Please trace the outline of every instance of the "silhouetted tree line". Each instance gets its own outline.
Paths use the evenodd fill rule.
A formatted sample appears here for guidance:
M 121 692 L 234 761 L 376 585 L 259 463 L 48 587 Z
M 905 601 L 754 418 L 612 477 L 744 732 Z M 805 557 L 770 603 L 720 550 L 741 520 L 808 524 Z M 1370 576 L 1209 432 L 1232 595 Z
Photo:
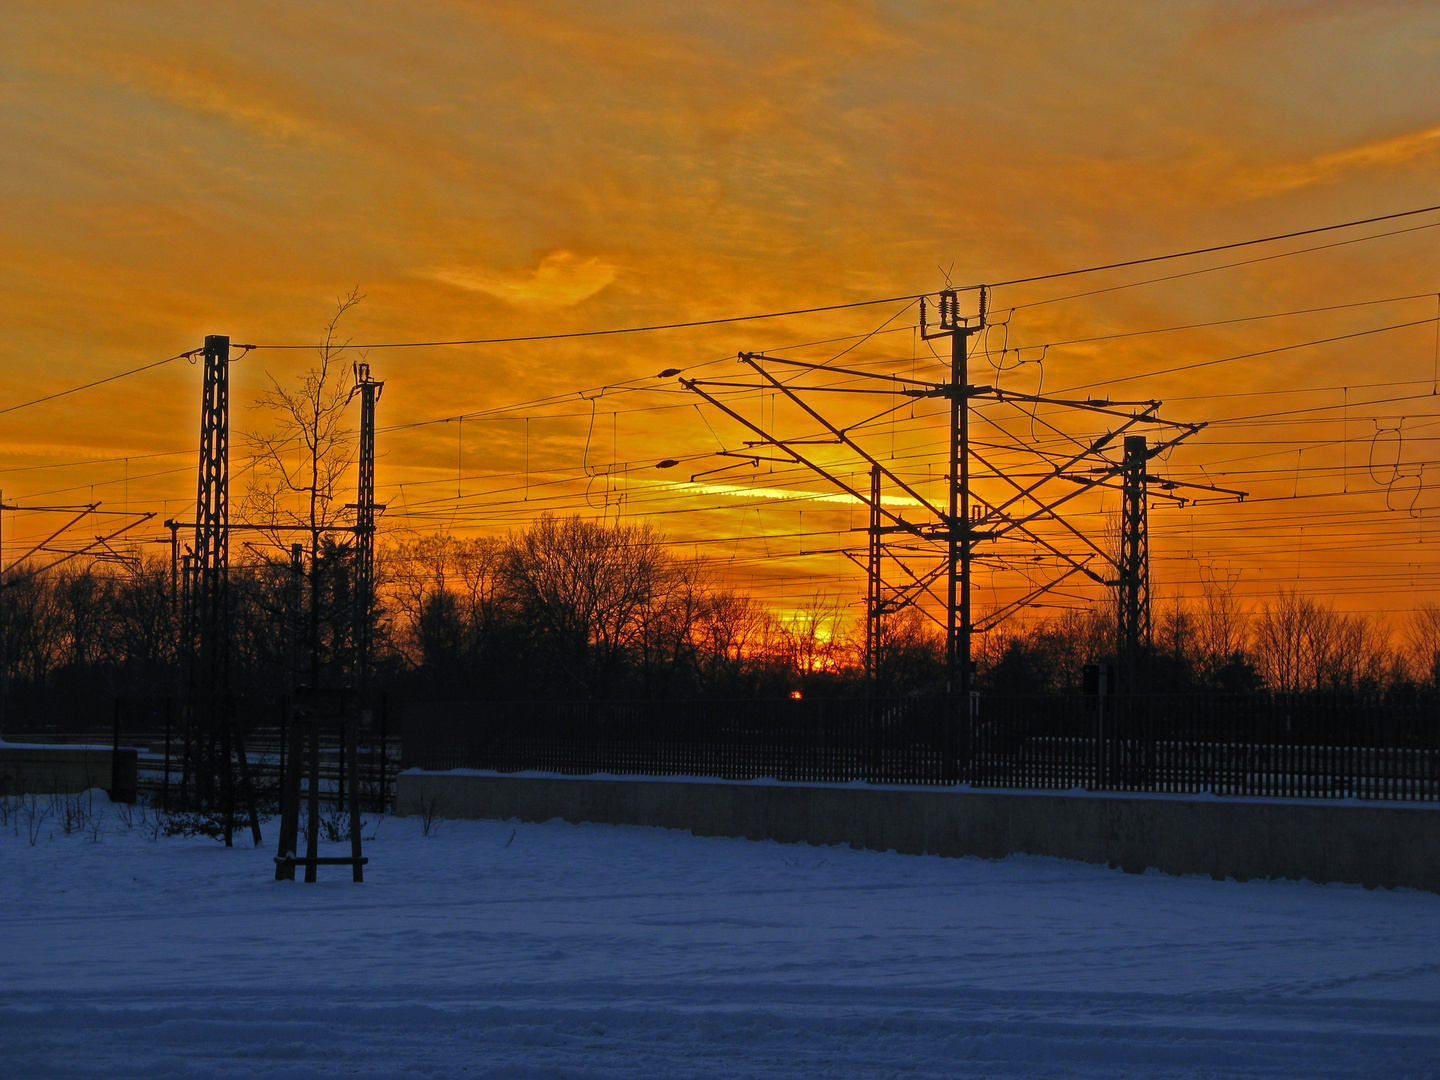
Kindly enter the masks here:
M 504 539 L 462 539 L 440 534 L 392 546 L 385 558 L 388 657 L 393 684 L 413 696 L 489 699 L 738 697 L 781 694 L 802 683 L 816 686 L 844 681 L 845 660 L 833 637 L 834 614 L 822 608 L 795 624 L 782 623 L 751 598 L 721 584 L 711 563 L 678 558 L 649 525 L 604 525 L 576 517 L 543 517 L 519 535 Z
M 465 539 L 439 533 L 383 548 L 372 691 L 410 699 L 592 699 L 781 696 L 797 688 L 808 696 L 867 693 L 858 621 L 820 599 L 802 617 L 783 622 L 750 597 L 726 585 L 714 563 L 678 557 L 652 528 L 546 516 L 508 539 Z M 120 563 L 71 564 L 44 575 L 13 569 L 2 602 L 6 722 L 12 729 L 104 724 L 114 698 L 162 698 L 182 692 L 184 642 L 168 561 L 143 558 Z M 1422 604 L 1398 630 L 1371 616 L 1339 613 L 1327 603 L 1290 591 L 1249 610 L 1228 587 L 1213 586 L 1196 602 L 1157 605 L 1152 648 L 1143 657 L 1132 689 L 1157 692 L 1340 691 L 1376 694 L 1440 682 L 1440 605 Z M 238 709 L 253 716 L 275 715 L 283 698 L 316 673 L 310 642 L 318 643 L 321 680 L 353 683 L 353 578 L 349 547 L 326 542 L 315 573 L 259 558 L 232 569 L 231 681 Z M 1094 605 L 977 638 L 977 686 L 996 694 L 1078 692 L 1086 664 L 1115 661 L 1113 606 Z M 944 687 L 944 648 L 937 625 L 911 609 L 887 618 L 880 633 L 875 693 L 936 693 Z M 323 628 L 306 627 L 307 589 L 319 589 Z
M 1161 602 L 1154 613 L 1152 645 L 1140 655 L 1131 690 L 1155 693 L 1237 693 L 1266 690 L 1282 693 L 1339 692 L 1374 695 L 1440 686 L 1440 605 L 1424 602 L 1398 628 L 1372 615 L 1340 613 L 1329 603 L 1286 589 L 1254 608 L 1247 608 L 1230 589 L 1208 585 L 1199 600 Z M 1113 606 L 1071 610 L 1012 632 L 990 635 L 982 644 L 978 678 L 982 688 L 998 693 L 1071 693 L 1081 691 L 1085 665 L 1118 662 Z

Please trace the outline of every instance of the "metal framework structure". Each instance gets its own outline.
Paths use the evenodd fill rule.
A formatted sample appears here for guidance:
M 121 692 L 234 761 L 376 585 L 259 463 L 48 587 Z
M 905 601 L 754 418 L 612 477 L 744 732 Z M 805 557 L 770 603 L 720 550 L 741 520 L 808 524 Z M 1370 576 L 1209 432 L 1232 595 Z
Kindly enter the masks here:
M 1121 671 L 1122 686 L 1133 686 L 1144 654 L 1151 644 L 1151 619 L 1149 589 L 1148 499 L 1146 467 L 1151 456 L 1146 435 L 1125 436 L 1122 466 L 1122 490 L 1117 598 L 1117 657 Z
M 372 378 L 368 362 L 354 364 L 355 384 L 350 397 L 360 397 L 360 412 L 355 533 L 355 626 L 354 635 L 357 688 L 363 706 L 366 699 L 373 646 L 374 622 L 374 547 L 376 514 L 385 508 L 375 502 L 375 420 L 376 404 L 383 392 L 384 382 Z
M 865 648 L 864 658 L 868 689 L 873 692 L 879 675 L 882 599 L 881 556 L 882 550 L 880 529 L 883 527 L 876 508 L 880 503 L 881 475 L 878 466 L 872 466 L 870 472 L 871 481 L 866 566 L 867 582 Z
M 233 844 L 237 770 L 254 841 L 258 846 L 261 836 L 242 737 L 234 715 L 229 674 L 231 611 L 229 580 L 229 405 L 230 337 L 210 334 L 204 341 L 200 438 L 194 542 L 183 563 L 182 614 L 187 661 L 185 694 L 191 734 L 186 751 L 187 768 L 197 806 L 220 812 L 226 846 Z
M 1150 476 L 1145 464 L 1200 431 L 1205 425 L 1165 419 L 1156 400 L 1117 401 L 1023 393 L 969 382 L 970 339 L 986 327 L 984 289 L 975 315 L 962 315 L 956 290 L 939 293 L 939 325 L 931 325 L 922 299 L 918 331 L 924 339 L 949 337 L 948 379 L 935 381 L 852 366 L 741 352 L 742 379 L 680 379 L 679 384 L 737 423 L 749 437 L 719 456 L 799 465 L 869 509 L 868 544 L 864 559 L 846 552 L 867 574 L 866 654 L 872 680 L 879 665 L 881 621 L 906 607 L 916 606 L 946 632 L 947 690 L 957 709 L 972 691 L 972 638 L 1078 579 L 1116 592 L 1122 597 L 1120 623 L 1124 646 L 1136 658 L 1149 636 L 1147 502 L 1157 497 L 1183 505 L 1205 495 L 1244 498 L 1244 492 Z M 935 498 L 926 484 L 866 446 L 877 424 L 927 398 L 948 403 L 944 497 Z M 977 569 L 1023 571 L 1026 584 L 976 618 L 972 601 Z M 790 404 L 806 430 L 781 434 L 775 421 L 748 416 L 734 403 L 757 391 Z M 1109 490 L 1121 493 L 1124 541 L 1119 550 L 1082 517 L 1096 512 L 1094 495 Z M 836 420 L 810 402 L 820 395 L 891 400 L 884 408 Z M 1028 440 L 1012 429 L 1021 420 L 1032 428 Z M 856 467 L 868 474 L 869 485 L 854 483 Z M 1082 421 L 1092 430 L 1076 433 Z
M 973 460 L 970 445 L 971 395 L 979 389 L 969 383 L 968 367 L 969 337 L 985 328 L 987 292 L 980 290 L 978 312 L 973 321 L 959 314 L 958 294 L 950 289 L 941 293 L 938 300 L 940 327 L 932 333 L 926 325 L 925 299 L 920 300 L 920 336 L 924 339 L 949 336 L 951 344 L 951 380 L 942 390 L 950 403 L 948 512 L 936 537 L 948 544 L 946 626 L 947 691 L 954 699 L 967 700 L 971 688 L 973 619 L 972 596 L 974 546 L 978 537 L 971 513 L 972 499 L 971 471 Z
M 194 538 L 184 565 L 184 625 L 189 659 L 187 685 L 188 706 L 199 737 L 202 759 L 214 756 L 214 739 L 222 739 L 229 689 L 230 600 L 229 595 L 229 374 L 230 342 L 227 336 L 207 335 L 204 345 L 200 437 Z M 231 785 L 227 745 L 220 770 L 221 800 L 230 805 Z M 203 796 L 209 770 L 199 761 L 193 763 L 198 793 Z
M 233 530 L 251 530 L 267 534 L 287 531 L 284 526 L 229 521 L 229 337 L 216 335 L 205 338 L 196 516 L 194 523 L 166 520 L 171 535 L 172 587 L 184 630 L 186 664 L 184 678 L 187 718 L 185 781 L 198 809 L 219 811 L 227 845 L 233 841 L 236 766 L 256 845 L 261 839 L 240 729 L 234 714 L 229 681 L 230 622 L 229 539 Z M 306 881 L 314 881 L 317 865 L 349 864 L 359 882 L 364 861 L 359 837 L 356 697 L 354 687 L 319 687 L 318 542 L 311 554 L 309 605 L 302 605 L 305 551 L 300 543 L 288 546 L 290 581 L 286 591 L 286 608 L 292 627 L 307 623 L 309 685 L 298 686 L 287 747 L 290 766 L 284 771 L 277 878 L 293 880 L 296 865 L 306 866 Z M 384 384 L 371 377 L 368 364 L 356 363 L 352 396 L 361 400 L 360 451 L 354 526 L 295 526 L 313 534 L 347 531 L 354 534 L 355 591 L 351 606 L 356 681 L 364 688 L 371 659 L 374 613 L 374 541 L 376 513 L 384 507 L 375 502 L 375 406 Z M 319 858 L 316 853 L 321 728 L 339 728 L 342 759 L 350 774 L 352 854 L 349 858 Z M 302 762 L 308 750 L 310 769 L 308 849 L 305 857 L 296 857 Z M 181 555 L 179 531 L 194 527 L 194 544 Z M 290 657 L 297 671 L 305 664 L 292 640 Z

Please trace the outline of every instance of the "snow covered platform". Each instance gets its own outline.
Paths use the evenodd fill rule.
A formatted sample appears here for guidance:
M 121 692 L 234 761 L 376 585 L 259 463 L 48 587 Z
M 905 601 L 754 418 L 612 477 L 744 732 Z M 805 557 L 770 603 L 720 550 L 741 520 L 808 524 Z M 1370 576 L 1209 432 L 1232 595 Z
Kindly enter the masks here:
M 1346 800 L 1296 800 L 1018 791 L 835 784 L 808 784 L 667 777 L 574 776 L 459 770 L 441 773 L 410 770 L 399 775 L 395 799 L 397 813 L 447 818 L 604 823 L 687 829 L 695 834 L 826 845 L 844 843 L 877 851 L 999 858 L 1014 854 L 1053 856 L 1138 871 L 1149 869 L 1241 880 L 1284 879 L 1440 890 L 1440 805 Z
M 273 881 L 272 847 L 227 849 L 207 839 L 158 838 L 111 806 L 99 837 L 0 830 L 0 1077 L 30 1080 L 112 1078 L 762 1077 L 771 1080 L 878 1077 L 1431 1078 L 1440 1070 L 1440 896 L 1417 891 L 1143 875 L 1045 858 L 946 859 L 691 836 L 679 831 L 591 825 L 440 821 L 426 838 L 416 818 L 372 821 L 364 885 L 337 871 L 314 885 Z

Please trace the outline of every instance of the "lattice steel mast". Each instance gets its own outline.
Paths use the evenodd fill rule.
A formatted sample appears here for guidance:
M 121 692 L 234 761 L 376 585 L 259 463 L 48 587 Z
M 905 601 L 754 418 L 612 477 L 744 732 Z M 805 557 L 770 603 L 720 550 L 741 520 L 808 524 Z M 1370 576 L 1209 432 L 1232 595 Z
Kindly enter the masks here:
M 360 397 L 360 412 L 355 537 L 355 670 L 356 686 L 362 706 L 365 706 L 372 658 L 375 610 L 374 591 L 374 549 L 376 512 L 385 508 L 375 503 L 375 422 L 376 404 L 383 392 L 384 382 L 372 378 L 368 363 L 358 362 L 354 366 L 356 382 L 351 395 Z
M 1136 690 L 1140 666 L 1151 641 L 1151 611 L 1149 589 L 1147 466 L 1150 455 L 1146 435 L 1125 436 L 1122 476 L 1121 544 L 1118 563 L 1117 652 L 1123 688 Z
M 231 610 L 229 583 L 229 387 L 230 337 L 210 334 L 204 342 L 201 419 L 194 543 L 188 559 L 184 617 L 189 659 L 187 702 L 196 737 L 189 750 L 197 804 L 219 810 L 226 845 L 232 844 L 235 821 L 235 775 L 237 763 L 248 806 L 250 827 L 256 844 L 261 841 L 258 819 L 249 788 L 248 765 L 233 709 L 230 684 Z
M 925 298 L 920 300 L 920 333 L 923 340 L 947 335 L 951 340 L 951 380 L 943 389 L 950 402 L 949 460 L 948 484 L 949 512 L 944 523 L 948 547 L 946 625 L 947 693 L 965 702 L 971 689 L 973 624 L 971 600 L 975 534 L 971 510 L 970 398 L 980 391 L 968 382 L 968 345 L 970 335 L 984 329 L 987 293 L 980 289 L 979 310 L 973 322 L 959 314 L 958 294 L 952 289 L 939 293 L 940 328 L 932 331 L 927 328 Z

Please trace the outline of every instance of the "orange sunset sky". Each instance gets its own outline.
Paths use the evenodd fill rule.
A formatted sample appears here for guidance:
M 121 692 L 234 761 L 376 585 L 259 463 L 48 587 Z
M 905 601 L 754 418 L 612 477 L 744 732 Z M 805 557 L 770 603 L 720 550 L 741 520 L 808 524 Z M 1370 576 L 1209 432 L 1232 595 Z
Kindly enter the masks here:
M 8 505 L 88 504 L 175 517 L 193 513 L 200 370 L 182 359 L 38 405 L 28 401 L 197 348 L 206 333 L 262 346 L 311 344 L 352 287 L 365 295 L 341 328 L 357 345 L 541 335 L 712 319 L 896 297 L 1227 243 L 1440 204 L 1440 6 L 1421 2 L 1002 3 L 298 2 L 281 3 L 8 3 L 0 36 L 0 488 Z M 1170 477 L 1247 490 L 1247 501 L 1151 509 L 1152 579 L 1157 596 L 1195 595 L 1205 579 L 1229 580 L 1253 604 L 1290 585 L 1349 609 L 1401 614 L 1440 587 L 1440 395 L 1440 211 L 1260 246 L 993 290 L 993 330 L 978 344 L 971 379 L 1012 389 L 1165 400 L 1165 415 L 1210 425 L 1156 466 Z M 864 583 L 838 550 L 863 548 L 862 514 L 804 471 L 765 464 L 688 482 L 741 440 L 740 429 L 656 372 L 736 379 L 736 352 L 763 350 L 935 379 L 941 371 L 905 301 L 758 321 L 594 338 L 356 351 L 384 381 L 378 474 L 386 535 L 505 533 L 545 510 L 656 524 L 684 551 L 714 557 L 730 580 L 791 614 L 824 596 L 855 611 Z M 939 496 L 944 435 L 938 411 L 921 408 L 868 437 Z M 267 417 L 249 406 L 271 375 L 287 384 L 314 362 L 308 351 L 257 348 L 233 366 L 236 429 L 263 430 Z M 977 579 L 977 605 L 1000 603 L 1039 571 L 990 566 Z M 5 512 L 7 560 L 55 525 L 45 514 Z M 736 393 L 736 406 L 803 436 L 803 421 L 761 394 Z M 158 557 L 165 533 L 153 521 L 131 534 Z M 246 443 L 236 433 L 234 501 L 244 493 Z M 1010 413 L 1005 431 L 1024 442 L 1038 420 Z M 1097 534 L 1114 504 L 1075 508 Z M 1061 606 L 1087 600 L 1079 588 L 1046 601 Z

